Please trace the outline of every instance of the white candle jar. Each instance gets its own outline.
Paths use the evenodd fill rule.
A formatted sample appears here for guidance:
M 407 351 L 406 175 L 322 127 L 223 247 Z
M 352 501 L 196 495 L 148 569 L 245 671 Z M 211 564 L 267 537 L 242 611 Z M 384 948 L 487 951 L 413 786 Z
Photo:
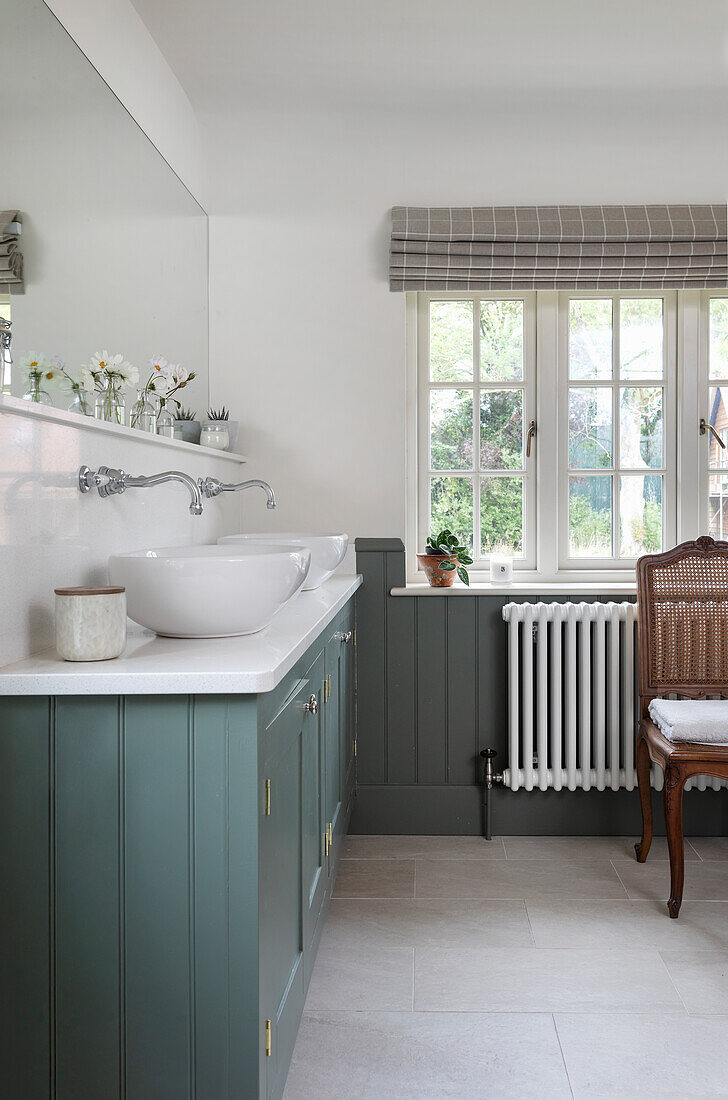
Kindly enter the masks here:
M 62 659 L 70 661 L 97 661 L 113 659 L 121 655 L 125 649 L 127 617 L 125 587 L 70 587 L 55 589 L 56 650 Z
M 490 577 L 492 583 L 501 584 L 510 584 L 512 580 L 513 570 L 513 562 L 511 558 L 501 555 L 493 555 L 490 560 Z

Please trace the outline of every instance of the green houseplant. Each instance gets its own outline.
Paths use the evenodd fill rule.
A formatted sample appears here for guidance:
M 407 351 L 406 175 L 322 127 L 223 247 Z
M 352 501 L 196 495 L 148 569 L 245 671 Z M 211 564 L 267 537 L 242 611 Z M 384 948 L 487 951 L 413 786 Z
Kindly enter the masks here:
M 430 585 L 438 587 L 448 587 L 452 585 L 456 574 L 467 587 L 470 582 L 466 566 L 472 564 L 468 549 L 460 542 L 459 538 L 446 528 L 436 535 L 430 535 L 425 546 L 425 553 L 417 555 L 418 560 L 423 567 Z

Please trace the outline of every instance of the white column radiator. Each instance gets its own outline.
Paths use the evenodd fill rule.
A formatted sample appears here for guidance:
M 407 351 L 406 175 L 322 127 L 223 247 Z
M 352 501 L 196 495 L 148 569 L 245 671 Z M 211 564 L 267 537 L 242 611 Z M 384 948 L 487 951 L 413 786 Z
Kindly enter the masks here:
M 633 789 L 637 785 L 633 751 L 639 715 L 636 651 L 636 604 L 635 603 L 507 603 L 502 610 L 508 634 L 508 765 L 504 772 L 505 785 L 513 789 Z M 702 776 L 688 782 L 687 787 L 721 789 L 722 781 Z M 659 790 L 662 786 L 662 771 L 653 767 L 652 784 Z

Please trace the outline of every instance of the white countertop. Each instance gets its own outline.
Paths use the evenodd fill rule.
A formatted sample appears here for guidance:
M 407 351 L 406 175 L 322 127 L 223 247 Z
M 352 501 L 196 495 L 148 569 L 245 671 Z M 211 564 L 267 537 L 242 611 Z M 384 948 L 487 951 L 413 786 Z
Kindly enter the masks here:
M 59 658 L 54 649 L 45 650 L 19 662 L 0 668 L 0 695 L 211 694 L 265 693 L 274 689 L 363 582 L 360 575 L 335 575 L 316 590 L 301 593 L 278 613 L 270 625 L 256 634 L 230 638 L 196 640 L 164 638 L 149 632 L 130 633 L 125 654 L 113 660 L 98 662 L 66 662 Z

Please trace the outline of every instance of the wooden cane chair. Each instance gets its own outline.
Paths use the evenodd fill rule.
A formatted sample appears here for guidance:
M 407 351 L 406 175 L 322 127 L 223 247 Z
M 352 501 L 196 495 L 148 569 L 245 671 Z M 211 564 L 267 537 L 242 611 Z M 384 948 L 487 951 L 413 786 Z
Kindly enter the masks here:
M 703 536 L 664 553 L 641 557 L 637 563 L 640 719 L 636 750 L 636 763 L 643 824 L 642 840 L 635 845 L 637 861 L 646 862 L 652 839 L 652 806 L 650 784 L 650 760 L 664 772 L 663 802 L 671 873 L 671 890 L 667 907 L 671 918 L 679 917 L 684 881 L 684 850 L 682 804 L 684 785 L 691 776 L 706 775 L 728 780 L 728 744 L 674 743 L 667 739 L 649 717 L 648 706 L 652 699 L 673 694 L 690 698 L 713 697 L 728 698 L 728 543 Z

